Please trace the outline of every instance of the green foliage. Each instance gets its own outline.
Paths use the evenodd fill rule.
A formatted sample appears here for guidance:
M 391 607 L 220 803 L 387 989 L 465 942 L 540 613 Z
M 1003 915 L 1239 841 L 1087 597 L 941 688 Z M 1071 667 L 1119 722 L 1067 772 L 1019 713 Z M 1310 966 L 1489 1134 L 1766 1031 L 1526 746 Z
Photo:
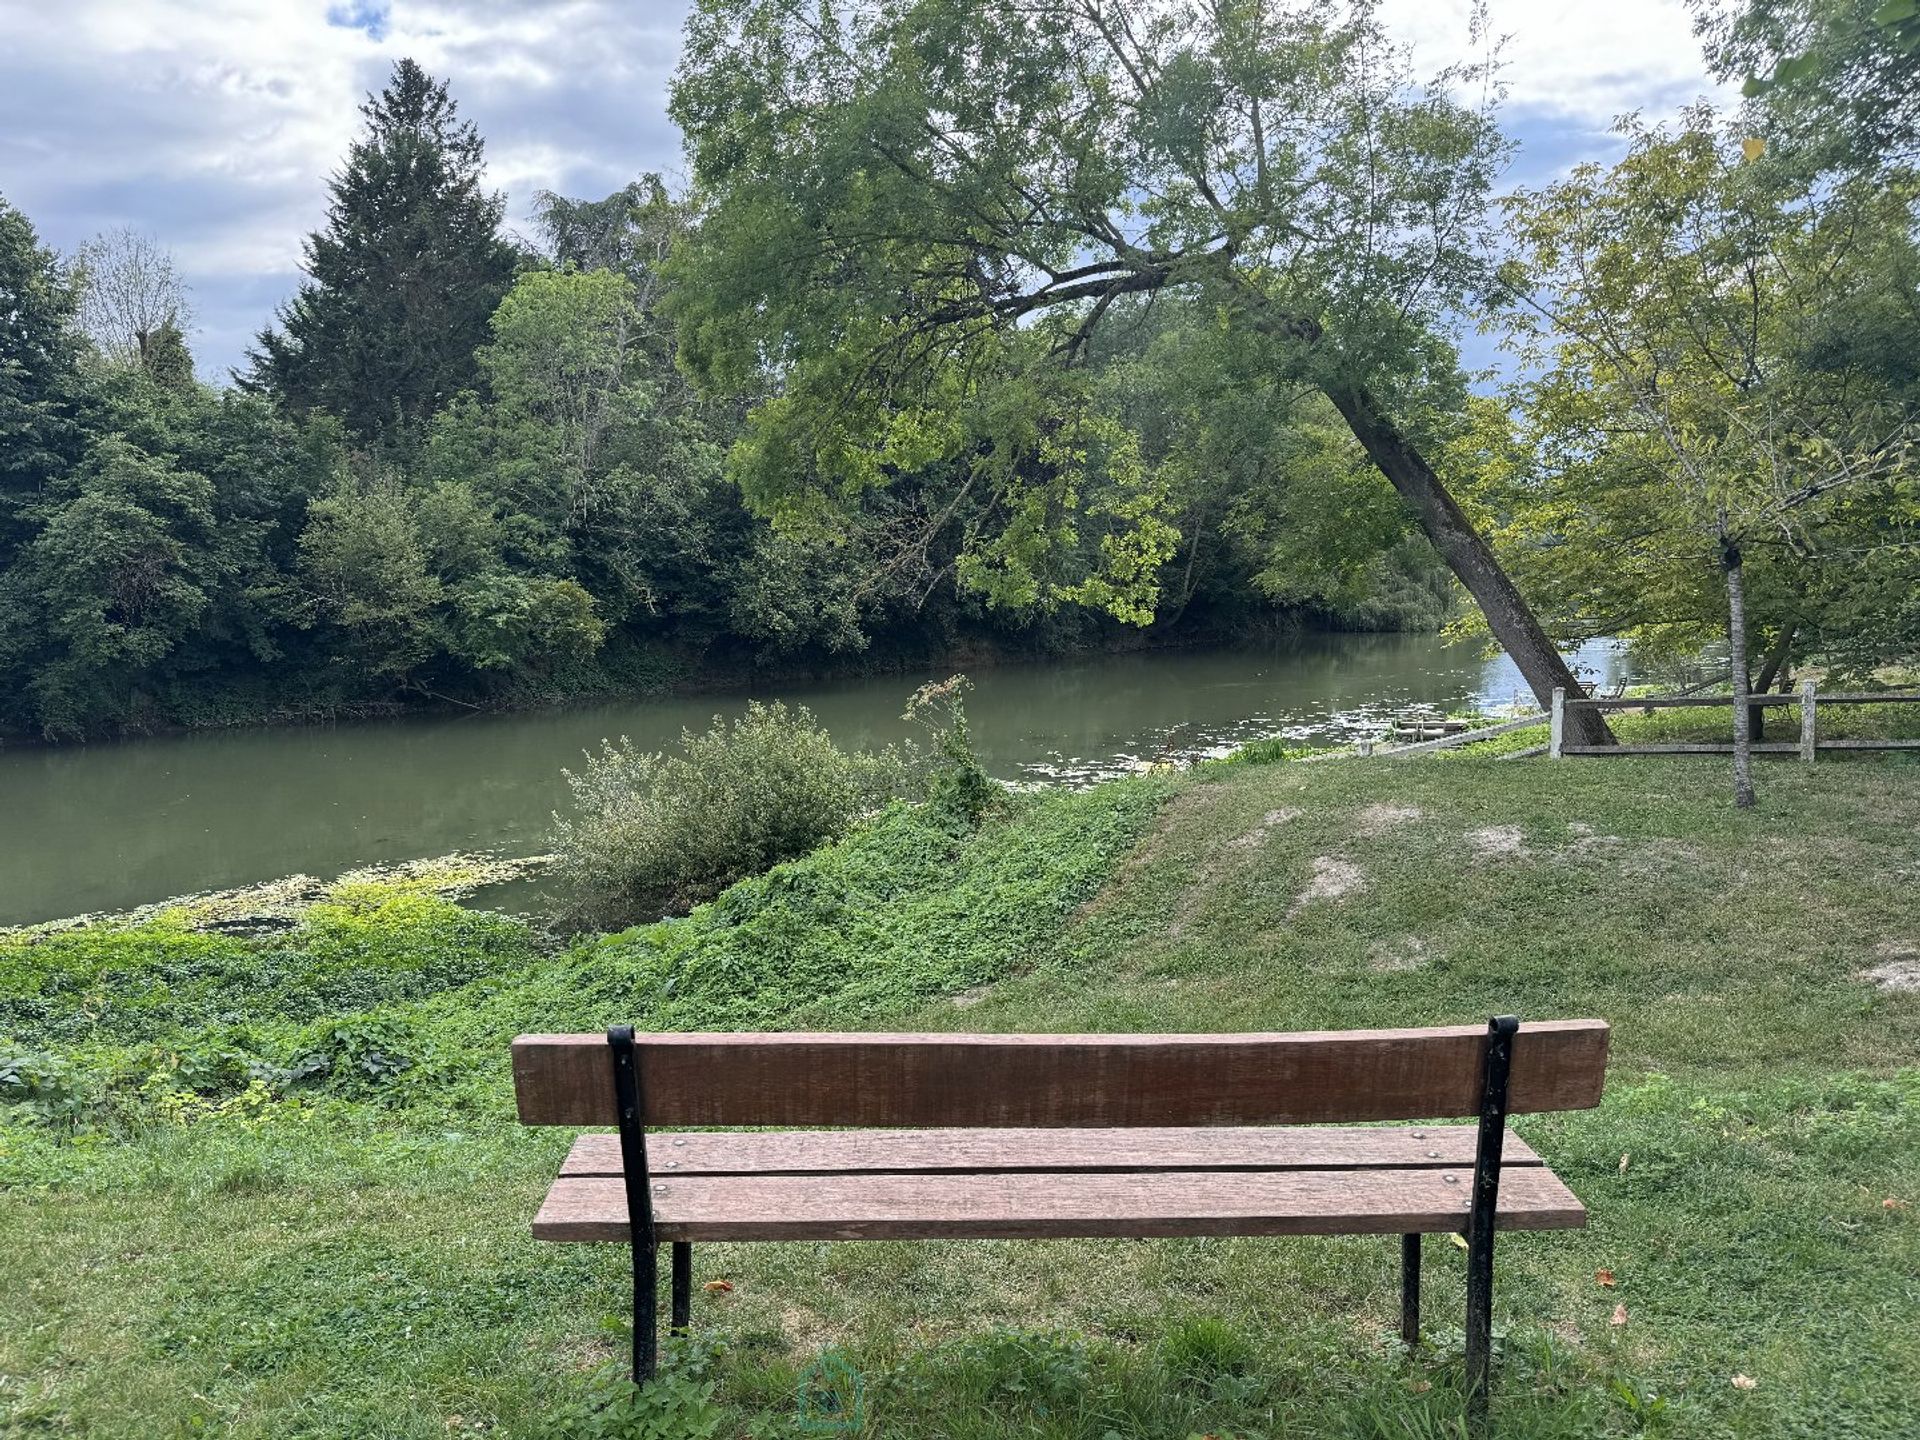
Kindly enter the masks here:
M 1183 549 L 1163 571 L 1163 613 L 1232 613 L 1264 603 L 1348 629 L 1439 628 L 1451 604 L 1451 580 L 1406 508 L 1325 398 L 1264 369 L 1259 346 L 1179 296 L 1159 296 L 1149 305 L 1118 302 L 1096 353 L 1095 401 L 1137 434 L 1143 455 L 1169 488 Z
M 407 1052 L 408 1038 L 404 1030 L 390 1019 L 358 1020 L 329 1021 L 318 1029 L 315 1048 L 295 1056 L 288 1068 L 292 1083 L 315 1081 L 330 1084 L 344 1094 L 366 1094 L 378 1090 L 415 1067 L 417 1060 Z
M 1130 624 L 1187 610 L 1207 547 L 1251 558 L 1271 599 L 1353 615 L 1382 581 L 1399 595 L 1360 623 L 1388 623 L 1409 596 L 1373 566 L 1408 533 L 1408 516 L 1351 439 L 1310 459 L 1289 432 L 1299 397 L 1324 390 L 1352 426 L 1388 403 L 1405 416 L 1396 446 L 1432 438 L 1459 397 L 1452 352 L 1434 328 L 1479 285 L 1480 205 L 1505 149 L 1489 115 L 1460 99 L 1476 70 L 1417 85 L 1366 5 L 1291 10 L 903 1 L 854 9 L 792 0 L 708 0 L 694 14 L 672 102 L 712 209 L 672 263 L 683 359 L 711 387 L 764 397 L 731 452 L 729 469 L 756 511 L 789 528 L 868 506 L 877 491 L 933 487 L 972 514 L 954 565 L 960 583 L 998 608 L 1086 605 Z M 1174 313 L 1167 342 L 1124 377 L 1085 371 L 1128 349 L 1148 293 Z M 1432 478 L 1418 466 L 1396 479 L 1415 492 Z M 1411 612 L 1429 622 L 1445 591 Z M 1307 421 L 1340 424 L 1323 404 Z
M 1491 401 L 1474 406 L 1456 458 L 1505 558 L 1566 635 L 1630 635 L 1655 654 L 1684 655 L 1725 630 L 1727 604 L 1718 569 L 1724 541 L 1746 557 L 1749 627 L 1784 659 L 1830 648 L 1858 669 L 1915 654 L 1910 598 L 1920 571 L 1913 538 L 1920 516 L 1912 365 L 1888 360 L 1892 334 L 1912 335 L 1912 278 L 1920 269 L 1909 222 L 1910 182 L 1824 184 L 1750 160 L 1710 112 L 1692 111 L 1676 129 L 1631 129 L 1629 154 L 1613 168 L 1591 166 L 1510 206 L 1518 257 L 1508 271 L 1518 348 L 1540 373 L 1515 387 L 1518 427 Z
M 329 660 L 350 673 L 402 685 L 422 686 L 442 672 L 537 674 L 592 656 L 607 635 L 594 598 L 573 579 L 515 573 L 505 555 L 511 536 L 495 508 L 462 482 L 445 479 L 425 489 L 410 488 L 388 476 L 367 480 L 345 479 L 309 505 L 295 570 L 302 598 L 301 622 L 324 630 Z
M 703 1440 L 720 1434 L 730 1417 L 716 1398 L 718 1380 L 712 1373 L 712 1349 L 691 1342 L 668 1342 L 661 1371 L 648 1385 L 636 1386 L 623 1367 L 609 1367 L 596 1375 L 585 1397 L 553 1415 L 551 1433 L 558 1440 Z
M 746 714 L 730 723 L 718 718 L 704 734 L 684 732 L 678 754 L 637 752 L 628 741 L 606 742 L 580 772 L 567 772 L 576 814 L 557 826 L 558 871 L 571 888 L 570 919 L 608 928 L 684 911 L 736 882 L 842 835 L 858 816 L 903 790 L 906 768 L 895 753 L 851 754 L 839 750 L 806 709 L 750 702 Z
M 475 381 L 474 353 L 517 265 L 513 249 L 497 234 L 505 201 L 482 190 L 483 144 L 472 124 L 460 121 L 447 89 L 408 58 L 397 63 L 384 91 L 361 108 L 367 126 L 331 183 L 328 227 L 308 237 L 304 265 L 308 278 L 279 316 L 281 329 L 261 332 L 248 383 L 297 411 L 326 410 L 358 438 L 400 454 L 417 442 L 432 414 Z
M 650 173 L 597 201 L 572 199 L 544 191 L 535 198 L 540 226 L 557 268 L 587 271 L 608 270 L 625 277 L 642 292 L 643 304 L 659 281 L 659 270 L 673 244 L 689 230 L 691 218 L 658 174 Z
M 381 889 L 369 896 L 342 898 L 312 907 L 292 930 L 264 942 L 194 929 L 183 912 L 134 926 L 97 924 L 40 936 L 0 937 L 0 1033 L 13 1033 L 35 1044 L 88 1045 L 103 1043 L 177 1046 L 194 1033 L 237 1025 L 248 1019 L 290 1023 L 248 1037 L 283 1058 L 304 1041 L 302 1027 L 330 1015 L 351 1014 L 436 993 L 528 961 L 533 949 L 523 926 L 502 917 L 469 911 L 434 896 Z
M 42 247 L 28 218 L 0 197 L 0 312 L 7 320 L 0 328 L 0 566 L 10 565 L 12 550 L 23 533 L 28 512 L 53 478 L 63 472 L 78 450 L 80 434 L 74 411 L 78 388 L 78 345 L 69 327 L 78 301 L 51 251 Z
M 101 439 L 63 487 L 67 493 L 0 583 L 0 656 L 32 675 L 29 699 L 43 729 L 53 734 L 80 735 L 97 715 L 136 718 L 142 679 L 167 662 L 198 630 L 220 584 L 224 547 L 215 533 L 214 488 L 205 477 L 142 453 L 114 436 Z
M 1808 174 L 1835 168 L 1856 172 L 1912 163 L 1920 135 L 1920 7 L 1911 0 L 1736 0 L 1694 1 L 1710 67 L 1718 79 L 1742 82 L 1755 128 L 1774 139 L 1788 163 Z
M 902 718 L 923 726 L 930 732 L 936 763 L 926 786 L 926 802 L 939 812 L 956 817 L 976 830 L 986 817 L 1005 802 L 1007 791 L 986 773 L 972 747 L 962 696 L 969 683 L 964 676 L 956 675 L 945 681 L 925 685 L 911 697 Z
M 470 366 L 454 366 L 458 315 L 389 316 L 415 265 L 458 269 L 426 232 L 480 198 L 455 175 L 470 134 L 424 76 L 399 74 L 344 173 L 335 230 L 315 241 L 339 285 L 315 277 L 288 314 L 327 330 L 310 356 L 287 331 L 257 377 L 266 397 L 198 385 L 163 331 L 111 332 L 116 355 L 77 366 L 64 278 L 19 222 L 22 303 L 55 329 L 46 365 L 23 354 L 16 376 L 34 375 L 44 443 L 14 445 L 6 460 L 35 468 L 0 504 L 0 730 L 64 739 L 197 725 L 379 713 L 410 705 L 498 706 L 657 686 L 679 677 L 935 663 L 957 651 L 1035 655 L 1102 644 L 1125 627 L 1152 624 L 1166 640 L 1230 638 L 1303 619 L 1365 628 L 1437 624 L 1447 589 L 1390 490 L 1284 381 L 1248 382 L 1272 358 L 1259 339 L 1223 327 L 1203 295 L 1120 302 L 1071 368 L 1046 360 L 1065 332 L 1002 337 L 1011 370 L 980 369 L 974 390 L 943 384 L 940 403 L 881 407 L 880 484 L 758 516 L 722 471 L 730 446 L 749 491 L 771 495 L 814 461 L 773 435 L 740 431 L 747 403 L 789 404 L 776 373 L 754 376 L 746 394 L 699 396 L 679 371 L 675 252 L 698 244 L 699 212 L 648 180 L 596 202 L 545 198 L 542 227 L 558 268 L 522 272 L 478 330 Z M 392 377 L 403 366 L 438 368 L 431 396 Z M 379 415 L 335 384 L 381 386 Z M 381 248 L 389 231 L 420 252 L 403 265 Z
M 37 1123 L 55 1127 L 69 1127 L 78 1122 L 92 1101 L 84 1078 L 69 1061 L 56 1054 L 22 1048 L 11 1039 L 0 1039 L 0 1114 L 7 1107 L 16 1107 Z
M 588 987 L 610 1022 L 643 1007 L 651 1024 L 675 1028 L 825 1028 L 845 1024 L 851 1015 L 888 1016 L 934 997 L 994 983 L 1024 966 L 1100 883 L 1141 832 L 1166 794 L 1162 783 L 1141 782 L 1104 787 L 1092 801 L 1065 794 L 1009 801 L 1003 814 L 972 833 L 963 821 L 924 805 L 893 804 L 840 842 L 736 885 L 680 922 L 661 923 L 592 942 L 576 952 L 572 983 Z

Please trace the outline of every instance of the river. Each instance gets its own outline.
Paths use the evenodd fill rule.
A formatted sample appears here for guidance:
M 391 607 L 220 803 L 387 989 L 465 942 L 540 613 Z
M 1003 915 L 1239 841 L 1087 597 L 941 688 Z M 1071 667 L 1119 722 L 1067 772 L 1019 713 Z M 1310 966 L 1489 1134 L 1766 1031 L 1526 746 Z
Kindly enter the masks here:
M 79 747 L 0 750 L 0 926 L 126 908 L 189 892 L 466 850 L 530 855 L 543 848 L 552 812 L 568 800 L 562 771 L 602 738 L 624 735 L 652 749 L 669 745 L 684 728 L 741 711 L 749 696 L 711 694 L 526 712 L 201 733 Z M 1526 692 L 1512 663 L 1423 636 L 1306 635 L 1258 648 L 1102 656 L 980 669 L 965 703 L 977 747 L 993 774 L 1025 783 L 1083 783 L 1162 758 L 1195 758 L 1272 734 L 1330 744 L 1376 728 L 1388 712 L 1411 703 L 1504 709 Z M 843 746 L 870 747 L 903 738 L 911 728 L 898 719 L 909 692 L 943 672 L 773 687 L 760 696 L 807 705 Z M 1622 651 L 1601 641 L 1573 657 L 1582 670 L 1610 682 L 1624 672 Z

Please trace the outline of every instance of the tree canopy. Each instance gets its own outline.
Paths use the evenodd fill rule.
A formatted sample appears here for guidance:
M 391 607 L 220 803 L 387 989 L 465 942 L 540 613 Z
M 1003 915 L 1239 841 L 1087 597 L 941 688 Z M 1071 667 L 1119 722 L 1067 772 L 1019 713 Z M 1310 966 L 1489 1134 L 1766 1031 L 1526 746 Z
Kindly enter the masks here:
M 734 453 L 734 473 L 758 509 L 791 520 L 934 466 L 960 466 L 965 484 L 990 489 L 1002 519 L 969 571 L 976 584 L 1024 595 L 1054 549 L 1074 538 L 1091 471 L 1114 476 L 1123 519 L 1101 573 L 1058 595 L 1126 609 L 1148 603 L 1168 548 L 1166 479 L 1139 465 L 1129 439 L 1088 408 L 1078 361 L 1123 297 L 1178 292 L 1241 339 L 1246 377 L 1324 395 L 1402 496 L 1540 694 L 1572 678 L 1513 586 L 1420 452 L 1460 396 L 1454 354 L 1440 334 L 1481 283 L 1484 199 L 1508 149 L 1488 107 L 1493 81 L 1484 68 L 1459 69 L 1418 84 L 1369 4 L 1165 5 L 1138 0 L 882 0 L 850 7 L 818 0 L 704 0 L 691 20 L 673 101 L 709 211 L 681 272 L 682 348 L 695 372 L 724 389 L 777 383 Z
M 75 457 L 82 437 L 75 414 L 79 385 L 77 365 L 81 347 L 70 326 L 78 301 L 53 252 L 41 246 L 30 220 L 0 197 L 0 566 L 22 536 L 32 506 L 49 484 Z
M 484 144 L 472 124 L 462 121 L 446 87 L 409 59 L 399 61 L 385 90 L 361 107 L 366 127 L 331 183 L 328 227 L 307 237 L 304 265 L 308 278 L 280 315 L 280 328 L 261 331 L 246 383 L 298 413 L 321 410 L 336 416 L 358 440 L 402 447 L 417 442 L 432 414 L 476 381 L 474 354 L 516 269 L 517 253 L 498 233 L 505 201 L 483 189 Z

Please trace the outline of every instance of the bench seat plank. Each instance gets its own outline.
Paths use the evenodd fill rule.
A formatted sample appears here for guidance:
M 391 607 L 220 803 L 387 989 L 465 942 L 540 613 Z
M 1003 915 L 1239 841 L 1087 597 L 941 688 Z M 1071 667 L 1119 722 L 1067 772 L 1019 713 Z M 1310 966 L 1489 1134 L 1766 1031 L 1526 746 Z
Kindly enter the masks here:
M 997 1129 L 654 1133 L 648 1139 L 650 1164 L 658 1181 L 674 1175 L 966 1171 L 1334 1170 L 1379 1167 L 1473 1167 L 1477 1127 L 1447 1126 L 1322 1128 L 1224 1127 L 1117 1128 L 1101 1130 Z M 559 1174 L 564 1178 L 621 1175 L 620 1139 L 614 1134 L 586 1134 L 577 1138 Z M 1504 1166 L 1540 1165 L 1540 1158 L 1518 1135 L 1507 1135 Z
M 1402 1168 L 1261 1171 L 1033 1172 L 656 1177 L 652 1199 L 659 1241 L 783 1241 L 881 1239 L 1232 1236 L 1441 1232 L 1460 1229 L 1467 1220 L 1471 1167 L 1458 1170 Z M 554 1241 L 627 1241 L 624 1181 L 611 1176 L 556 1180 L 532 1226 L 533 1238 Z M 1586 1210 L 1552 1171 L 1538 1165 L 1517 1167 L 1502 1174 L 1498 1222 L 1501 1229 L 1571 1229 L 1585 1224 Z

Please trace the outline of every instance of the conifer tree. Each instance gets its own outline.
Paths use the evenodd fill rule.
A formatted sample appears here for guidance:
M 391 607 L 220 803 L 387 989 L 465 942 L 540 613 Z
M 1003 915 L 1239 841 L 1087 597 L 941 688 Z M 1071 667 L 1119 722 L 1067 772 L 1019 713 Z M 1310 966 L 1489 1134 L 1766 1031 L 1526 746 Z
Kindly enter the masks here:
M 306 282 L 280 314 L 280 329 L 261 332 L 246 386 L 272 394 L 295 412 L 325 410 L 340 419 L 355 437 L 388 450 L 408 448 L 441 405 L 475 381 L 474 351 L 486 338 L 489 317 L 511 284 L 517 255 L 498 233 L 505 201 L 482 188 L 483 142 L 472 124 L 461 120 L 444 82 L 436 81 L 410 59 L 402 59 L 384 91 L 362 106 L 367 128 L 332 181 L 328 226 L 308 238 L 305 249 Z
M 78 342 L 71 327 L 76 298 L 53 253 L 39 244 L 37 234 L 28 218 L 0 197 L 0 568 L 27 527 L 29 508 L 77 456 L 82 439 L 76 419 Z

